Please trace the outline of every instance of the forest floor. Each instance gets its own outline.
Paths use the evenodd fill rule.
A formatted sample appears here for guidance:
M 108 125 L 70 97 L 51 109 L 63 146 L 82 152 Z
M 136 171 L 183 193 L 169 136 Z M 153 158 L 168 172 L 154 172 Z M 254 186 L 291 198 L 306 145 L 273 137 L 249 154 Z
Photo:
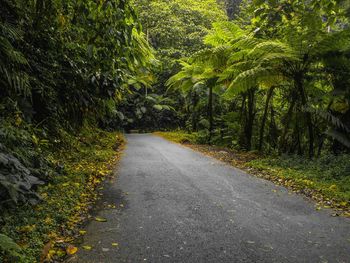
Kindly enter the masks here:
M 127 134 L 127 146 L 119 165 L 116 178 L 105 185 L 102 198 L 97 206 L 94 219 L 85 228 L 86 233 L 78 251 L 68 262 L 106 262 L 285 262 L 350 262 L 350 222 L 348 218 L 332 216 L 333 210 L 329 209 L 316 210 L 312 202 L 305 198 L 271 182 L 248 174 L 225 163 L 159 137 L 149 134 Z
M 3 258 L 0 253 L 0 262 L 23 262 L 27 263 L 40 262 L 55 262 L 63 260 L 71 254 L 75 254 L 77 249 L 73 243 L 86 233 L 80 228 L 91 216 L 89 212 L 100 197 L 98 191 L 102 187 L 101 183 L 110 175 L 120 157 L 124 143 L 124 138 L 122 134 L 117 132 L 108 132 L 96 129 L 87 128 L 76 136 L 67 136 L 60 149 L 50 149 L 47 156 L 60 170 L 47 184 L 39 189 L 39 194 L 42 199 L 40 203 L 34 207 L 28 204 L 9 211 L 2 215 L 4 224 L 0 228 L 2 232 L 15 240 L 20 247 L 20 258 L 15 259 Z
M 197 138 L 195 133 L 191 134 L 181 132 L 156 132 L 155 134 L 174 142 L 182 144 L 194 150 L 215 158 L 241 169 L 253 175 L 273 182 L 278 185 L 284 186 L 296 193 L 305 195 L 315 201 L 315 209 L 318 210 L 332 208 L 334 211 L 333 216 L 343 216 L 350 217 L 350 159 L 348 155 L 340 156 L 326 156 L 313 160 L 296 156 L 266 156 L 253 152 L 239 151 L 227 147 L 211 145 L 201 144 L 196 143 Z

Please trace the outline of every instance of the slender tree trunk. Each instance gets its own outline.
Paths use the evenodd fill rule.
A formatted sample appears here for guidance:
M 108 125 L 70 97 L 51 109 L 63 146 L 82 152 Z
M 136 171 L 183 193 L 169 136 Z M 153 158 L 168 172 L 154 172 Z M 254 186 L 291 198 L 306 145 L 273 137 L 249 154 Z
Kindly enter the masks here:
M 255 89 L 250 89 L 248 92 L 248 107 L 247 118 L 245 128 L 246 148 L 248 151 L 251 150 L 252 146 L 253 125 L 254 124 L 255 112 Z
M 240 147 L 245 147 L 246 143 L 245 142 L 245 128 L 247 120 L 246 105 L 246 100 L 247 94 L 246 92 L 242 94 L 242 102 L 240 108 L 240 121 L 245 124 L 243 126 L 241 125 L 240 127 L 244 127 L 240 130 L 239 139 L 239 143 Z
M 297 151 L 298 155 L 302 155 L 303 153 L 302 147 L 301 146 L 300 131 L 300 127 L 298 122 L 296 122 L 296 128 L 295 132 L 296 136 L 296 143 Z
M 267 118 L 268 111 L 270 103 L 271 98 L 272 98 L 274 87 L 271 87 L 268 91 L 265 104 L 264 112 L 260 129 L 259 142 L 258 150 L 261 151 L 262 149 L 264 134 L 265 126 Z
M 321 157 L 320 156 L 322 152 L 323 147 L 325 139 L 323 135 L 322 135 L 320 139 L 320 141 L 318 147 L 317 157 Z
M 308 130 L 309 140 L 309 156 L 311 159 L 314 155 L 314 135 L 312 119 L 311 113 L 307 111 L 306 110 L 304 114 Z M 295 81 L 296 88 L 297 88 L 299 92 L 301 97 L 302 105 L 305 107 L 307 104 L 307 97 L 303 84 L 303 75 L 301 74 L 296 76 Z
M 211 143 L 212 136 L 213 130 L 213 88 L 211 84 L 209 87 L 208 108 L 208 112 L 209 126 L 209 143 Z
M 283 153 L 286 149 L 286 138 L 290 124 L 292 118 L 293 112 L 296 102 L 297 97 L 294 91 L 291 94 L 292 98 L 291 99 L 291 103 L 289 107 L 288 111 L 285 118 L 284 124 L 284 128 L 280 141 L 280 149 Z
M 195 132 L 198 130 L 198 122 L 196 109 L 198 102 L 198 95 L 194 90 L 192 98 L 192 131 Z
M 278 129 L 275 120 L 275 113 L 274 109 L 273 104 L 271 104 L 270 111 L 270 127 L 269 131 L 270 135 L 270 144 L 275 150 L 278 145 Z

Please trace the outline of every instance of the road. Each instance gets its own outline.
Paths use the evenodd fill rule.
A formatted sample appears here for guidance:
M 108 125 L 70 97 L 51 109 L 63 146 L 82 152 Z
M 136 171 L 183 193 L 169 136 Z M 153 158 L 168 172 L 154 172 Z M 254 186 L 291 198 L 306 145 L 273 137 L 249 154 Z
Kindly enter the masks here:
M 97 215 L 107 219 L 107 222 L 91 221 L 87 227 L 87 233 L 82 244 L 94 247 L 89 251 L 80 248 L 77 256 L 78 262 L 106 263 L 111 262 L 226 262 L 350 262 L 350 220 L 342 217 L 332 217 L 330 210 L 316 211 L 312 202 L 268 181 L 254 177 L 221 162 L 155 136 L 147 134 L 141 135 L 127 135 L 127 147 L 118 169 L 116 180 L 106 185 Z

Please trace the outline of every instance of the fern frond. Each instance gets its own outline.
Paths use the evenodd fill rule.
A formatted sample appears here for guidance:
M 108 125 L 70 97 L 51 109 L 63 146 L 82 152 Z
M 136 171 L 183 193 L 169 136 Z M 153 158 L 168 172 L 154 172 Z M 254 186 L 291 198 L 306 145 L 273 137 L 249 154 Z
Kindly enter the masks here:
M 312 113 L 319 116 L 325 120 L 329 122 L 328 123 L 332 124 L 334 127 L 339 128 L 343 130 L 348 133 L 350 133 L 350 128 L 345 125 L 341 120 L 332 114 L 328 111 L 320 110 L 322 109 L 317 109 L 310 107 L 306 107 L 304 110 L 308 112 Z
M 263 40 L 248 36 L 246 36 L 239 39 L 237 39 L 231 42 L 233 48 L 235 48 L 239 50 L 247 50 L 252 49 L 263 41 Z
M 244 31 L 237 25 L 232 22 L 224 21 L 226 22 L 217 22 L 213 24 L 213 28 L 211 32 L 205 37 L 204 42 L 205 44 L 213 46 L 217 46 L 226 44 L 234 39 L 236 39 L 243 36 L 244 35 Z
M 329 129 L 331 130 L 327 130 L 325 133 L 342 144 L 347 147 L 350 148 L 350 139 L 344 134 L 339 132 L 334 129 Z
M 333 33 L 327 33 L 323 39 L 318 43 L 316 45 L 313 51 L 315 55 L 319 55 L 334 51 L 345 51 L 350 49 L 350 29 L 345 29 L 341 31 Z
M 296 57 L 296 55 L 293 49 L 288 45 L 284 43 L 277 41 L 265 41 L 260 43 L 253 47 L 253 48 L 248 54 L 249 57 L 254 57 L 252 58 L 265 56 L 272 53 L 287 54 L 291 55 L 289 56 L 295 55 Z
M 259 67 L 254 67 L 256 68 L 249 69 L 239 74 L 232 82 L 228 88 L 227 92 L 227 95 L 235 95 L 245 91 L 258 85 L 259 78 L 266 77 L 270 75 L 271 74 L 271 70 L 267 68 Z

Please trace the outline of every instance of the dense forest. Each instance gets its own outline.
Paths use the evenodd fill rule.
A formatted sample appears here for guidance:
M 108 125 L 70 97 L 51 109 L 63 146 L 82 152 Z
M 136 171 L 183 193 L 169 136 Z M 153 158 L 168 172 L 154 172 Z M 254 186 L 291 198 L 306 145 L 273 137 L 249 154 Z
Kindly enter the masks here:
M 70 216 L 58 218 L 48 229 L 44 228 L 35 234 L 36 242 L 27 239 L 26 245 L 17 246 L 29 232 L 9 224 L 28 225 L 31 220 L 13 221 L 19 213 L 27 213 L 39 203 L 43 204 L 42 192 L 72 180 L 67 162 L 74 160 L 65 153 L 76 151 L 75 166 L 82 158 L 83 146 L 93 148 L 98 138 L 104 138 L 104 143 L 112 148 L 106 132 L 125 131 L 167 131 L 180 130 L 195 136 L 196 143 L 224 146 L 242 151 L 256 151 L 261 154 L 275 156 L 288 155 L 316 161 L 327 156 L 328 162 L 341 161 L 342 168 L 328 176 L 336 179 L 339 173 L 346 191 L 350 191 L 350 3 L 346 0 L 246 0 L 241 1 L 191 0 L 96 0 L 0 0 L 0 231 L 0 258 L 12 262 L 14 257 L 28 263 L 39 257 L 43 246 L 51 239 L 49 232 L 62 227 Z M 111 157 L 109 152 L 95 162 L 105 161 Z M 65 256 L 56 252 L 52 257 L 56 260 Z M 80 182 L 86 182 L 90 175 L 86 172 Z M 32 215 L 32 222 L 38 219 Z

